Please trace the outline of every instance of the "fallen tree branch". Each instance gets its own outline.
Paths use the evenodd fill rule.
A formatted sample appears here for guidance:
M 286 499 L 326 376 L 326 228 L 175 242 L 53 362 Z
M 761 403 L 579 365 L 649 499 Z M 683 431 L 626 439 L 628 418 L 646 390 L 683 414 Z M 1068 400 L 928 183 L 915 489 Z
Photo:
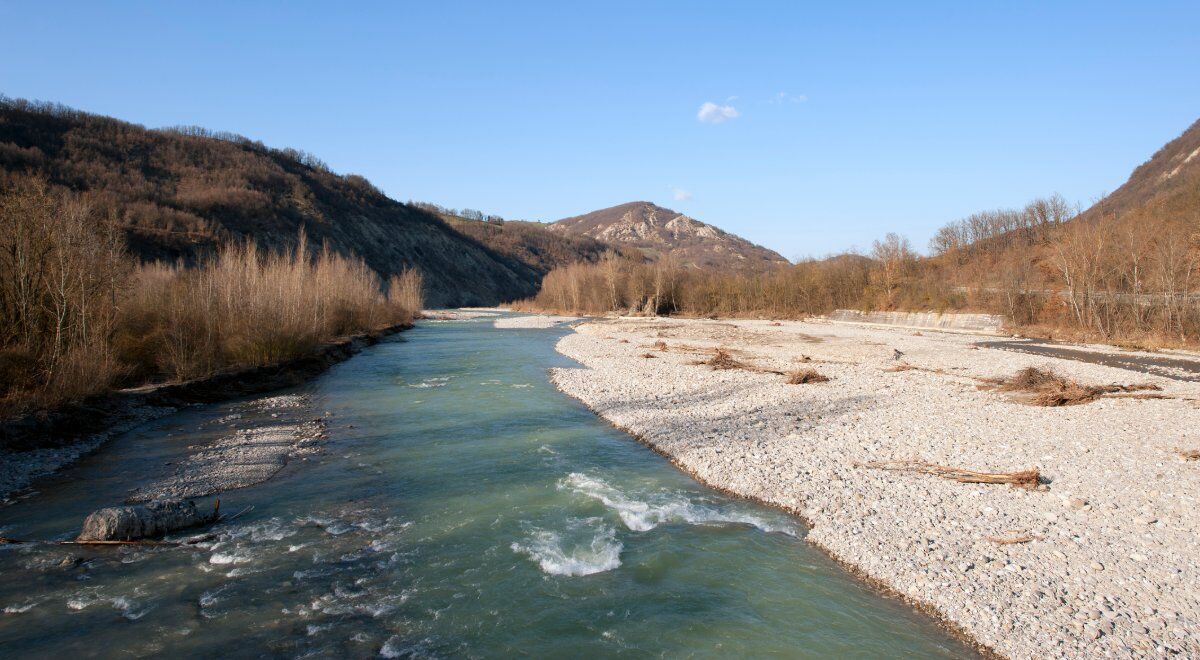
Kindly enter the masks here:
M 1036 488 L 1040 483 L 1040 473 L 1036 468 L 1008 473 L 1002 472 L 984 472 L 938 465 L 921 461 L 890 461 L 888 462 L 869 462 L 861 465 L 868 468 L 928 474 L 964 483 L 1005 484 L 1029 489 Z
M 1041 540 L 1041 537 L 1030 534 L 1018 534 L 1020 535 L 1009 537 L 987 536 L 983 537 L 989 541 L 1002 545 L 1020 544 L 1036 540 Z

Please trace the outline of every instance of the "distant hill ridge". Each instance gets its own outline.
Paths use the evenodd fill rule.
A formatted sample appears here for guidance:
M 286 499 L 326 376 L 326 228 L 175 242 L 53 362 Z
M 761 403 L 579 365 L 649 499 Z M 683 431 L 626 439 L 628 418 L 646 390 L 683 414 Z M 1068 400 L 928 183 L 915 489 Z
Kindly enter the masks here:
M 643 200 L 619 205 L 560 220 L 549 225 L 550 230 L 569 235 L 584 236 L 613 244 L 636 248 L 651 258 L 669 254 L 683 265 L 706 268 L 730 268 L 742 270 L 762 270 L 789 263 L 786 259 L 775 252 L 688 216 Z

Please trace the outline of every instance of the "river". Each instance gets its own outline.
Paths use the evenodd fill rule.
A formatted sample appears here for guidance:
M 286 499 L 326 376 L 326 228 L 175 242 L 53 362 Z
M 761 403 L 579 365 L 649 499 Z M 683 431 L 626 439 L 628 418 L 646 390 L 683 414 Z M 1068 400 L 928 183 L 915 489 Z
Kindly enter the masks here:
M 575 365 L 552 349 L 564 330 L 502 330 L 483 319 L 427 323 L 345 361 L 314 381 L 283 394 L 308 396 L 329 419 L 329 439 L 321 454 L 292 462 L 272 481 L 222 495 L 222 512 L 251 511 L 215 527 L 216 538 L 198 546 L 85 548 L 47 544 L 0 545 L 0 646 L 7 657 L 184 655 L 188 656 L 583 657 L 617 656 L 970 657 L 973 650 L 903 603 L 876 593 L 804 541 L 804 525 L 787 514 L 707 490 L 549 384 L 546 368 Z M 89 510 L 121 502 L 129 491 L 228 430 L 228 424 L 306 414 L 289 408 L 266 411 L 237 401 L 183 410 L 125 434 L 0 513 L 0 535 L 24 539 L 70 539 Z

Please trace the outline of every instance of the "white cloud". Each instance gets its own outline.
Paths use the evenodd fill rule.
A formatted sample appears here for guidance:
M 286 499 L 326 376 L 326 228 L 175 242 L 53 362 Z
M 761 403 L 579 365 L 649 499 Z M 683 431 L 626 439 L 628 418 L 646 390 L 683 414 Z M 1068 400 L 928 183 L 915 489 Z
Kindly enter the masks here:
M 729 105 L 718 105 L 712 102 L 704 102 L 697 113 L 697 118 L 700 122 L 717 124 L 722 123 L 728 120 L 738 118 L 740 114 L 737 109 Z
M 693 195 L 691 192 L 680 188 L 672 188 L 672 195 L 674 200 L 679 201 L 686 201 L 692 199 Z
M 805 95 L 795 95 L 781 91 L 770 102 L 779 104 L 786 103 L 802 103 L 807 101 L 808 97 Z

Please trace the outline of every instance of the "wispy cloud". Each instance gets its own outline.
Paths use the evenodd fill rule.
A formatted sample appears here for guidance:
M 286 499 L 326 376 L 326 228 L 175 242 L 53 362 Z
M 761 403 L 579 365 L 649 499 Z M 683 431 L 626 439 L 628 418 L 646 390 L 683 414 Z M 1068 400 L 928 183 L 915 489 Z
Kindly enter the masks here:
M 771 103 L 779 104 L 790 103 L 805 103 L 809 98 L 805 95 L 796 95 L 781 91 L 776 94 L 771 100 Z
M 697 118 L 699 122 L 718 124 L 741 116 L 737 109 L 730 105 L 721 105 L 711 102 L 704 102 L 697 113 Z
M 693 195 L 691 192 L 680 188 L 676 188 L 672 187 L 672 193 L 673 199 L 677 201 L 686 201 L 692 199 Z

